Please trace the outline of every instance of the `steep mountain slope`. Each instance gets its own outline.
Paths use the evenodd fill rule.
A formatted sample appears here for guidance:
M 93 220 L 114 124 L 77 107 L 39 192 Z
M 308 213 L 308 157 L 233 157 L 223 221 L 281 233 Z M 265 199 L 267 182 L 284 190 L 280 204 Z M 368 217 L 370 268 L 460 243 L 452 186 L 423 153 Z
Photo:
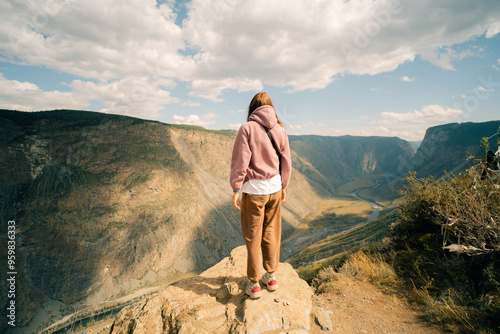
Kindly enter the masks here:
M 334 192 L 338 186 L 348 182 L 357 176 L 364 174 L 384 174 L 391 175 L 396 174 L 404 167 L 403 162 L 412 158 L 415 151 L 407 141 L 394 137 L 365 137 L 343 136 L 337 137 L 315 136 L 290 136 L 290 144 L 296 154 L 293 165 L 316 184 Z
M 500 121 L 489 121 L 491 122 L 474 123 L 470 122 L 466 123 L 454 123 L 437 126 L 427 129 L 424 139 L 413 159 L 411 164 L 416 171 L 418 177 L 425 177 L 432 175 L 437 178 L 443 175 L 443 171 L 450 173 L 456 173 L 466 168 L 471 165 L 466 159 L 468 153 L 474 156 L 481 155 L 481 137 L 489 137 L 495 134 L 500 126 Z M 490 147 L 496 151 L 497 147 L 496 142 L 496 136 L 490 140 Z

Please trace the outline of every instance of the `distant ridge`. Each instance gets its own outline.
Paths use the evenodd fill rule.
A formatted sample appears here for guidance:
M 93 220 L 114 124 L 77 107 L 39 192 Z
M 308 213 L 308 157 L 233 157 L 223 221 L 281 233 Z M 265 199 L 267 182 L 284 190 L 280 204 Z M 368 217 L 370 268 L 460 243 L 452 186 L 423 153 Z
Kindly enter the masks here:
M 415 151 L 407 141 L 396 137 L 386 137 L 372 136 L 368 137 L 352 136 L 342 136 L 334 137 L 309 135 L 290 136 L 290 145 L 300 158 L 294 161 L 296 168 L 320 185 L 327 184 L 329 189 L 334 193 L 338 186 L 352 180 L 361 175 L 373 174 L 388 175 L 397 174 L 403 167 L 400 161 L 407 161 L 413 158 Z M 308 165 L 301 162 L 307 161 Z
M 432 175 L 436 178 L 444 175 L 444 171 L 451 173 L 456 173 L 470 166 L 470 162 L 467 161 L 467 154 L 474 156 L 481 155 L 481 138 L 493 136 L 499 129 L 500 125 L 500 120 L 477 123 L 470 122 L 464 123 L 453 123 L 436 126 L 427 129 L 424 139 L 421 144 L 414 157 L 412 164 L 419 177 L 426 177 Z M 490 148 L 496 151 L 497 147 L 496 142 L 497 136 L 490 139 Z

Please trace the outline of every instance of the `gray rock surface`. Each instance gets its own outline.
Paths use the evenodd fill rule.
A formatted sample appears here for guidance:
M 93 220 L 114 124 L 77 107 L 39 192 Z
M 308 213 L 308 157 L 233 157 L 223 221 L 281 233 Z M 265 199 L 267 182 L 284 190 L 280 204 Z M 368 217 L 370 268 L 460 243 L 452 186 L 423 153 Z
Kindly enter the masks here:
M 229 333 L 298 332 L 307 331 L 310 327 L 310 314 L 312 307 L 312 291 L 306 282 L 299 278 L 292 266 L 286 263 L 280 263 L 276 276 L 280 286 L 277 291 L 269 292 L 263 286 L 263 296 L 259 299 L 253 300 L 244 294 L 246 282 L 246 247 L 242 246 L 232 250 L 231 255 L 198 276 L 184 279 L 166 287 L 163 291 L 142 301 L 125 308 L 118 314 L 113 324 L 111 333 L 168 333 L 173 332 L 184 333 Z
M 327 312 L 323 308 L 319 308 L 314 312 L 315 319 L 318 324 L 321 328 L 321 329 L 325 331 L 329 331 L 333 329 L 333 327 L 332 322 L 330 317 L 331 311 Z

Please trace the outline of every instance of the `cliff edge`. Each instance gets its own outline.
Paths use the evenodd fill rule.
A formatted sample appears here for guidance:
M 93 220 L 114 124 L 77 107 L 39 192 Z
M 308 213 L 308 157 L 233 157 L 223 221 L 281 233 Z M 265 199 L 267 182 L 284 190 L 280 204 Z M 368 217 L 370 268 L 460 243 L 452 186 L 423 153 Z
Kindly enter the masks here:
M 234 249 L 230 255 L 214 266 L 197 276 L 181 280 L 167 287 L 161 292 L 142 301 L 124 308 L 117 316 L 111 329 L 112 334 L 125 333 L 244 333 L 279 333 L 285 331 L 289 333 L 305 333 L 310 327 L 310 315 L 312 308 L 312 290 L 304 280 L 300 279 L 290 264 L 280 263 L 276 276 L 280 285 L 278 291 L 270 292 L 263 288 L 263 296 L 259 299 L 253 300 L 244 294 L 246 282 L 246 249 L 244 245 Z

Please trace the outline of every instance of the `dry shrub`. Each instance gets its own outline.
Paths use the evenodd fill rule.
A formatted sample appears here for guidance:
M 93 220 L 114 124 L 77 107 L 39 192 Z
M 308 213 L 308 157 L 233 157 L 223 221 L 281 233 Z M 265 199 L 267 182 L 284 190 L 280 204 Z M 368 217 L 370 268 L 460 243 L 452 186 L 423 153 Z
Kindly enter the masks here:
M 321 293 L 337 292 L 338 290 L 333 282 L 338 281 L 339 277 L 332 266 L 328 266 L 319 270 L 318 274 L 312 281 L 312 285 L 316 288 L 316 292 Z
M 482 165 L 477 165 L 455 176 L 447 176 L 437 181 L 431 178 L 417 179 L 414 174 L 407 178 L 409 185 L 404 192 L 405 198 L 400 207 L 400 222 L 390 227 L 393 238 L 394 264 L 398 276 L 415 287 L 411 299 L 425 306 L 425 312 L 428 320 L 440 324 L 449 331 L 465 333 L 491 333 L 500 328 L 500 242 L 500 178 L 481 178 Z
M 425 306 L 425 317 L 430 321 L 434 323 L 439 324 L 448 331 L 456 333 L 495 333 L 491 328 L 479 328 L 478 323 L 480 317 L 477 316 L 478 310 L 469 306 L 464 306 L 463 297 L 456 291 L 452 289 L 447 290 L 439 299 L 431 295 L 427 289 L 420 289 L 414 288 L 413 293 L 409 296 L 411 300 Z
M 391 265 L 384 261 L 380 254 L 371 254 L 369 255 L 362 251 L 353 254 L 344 264 L 340 269 L 338 273 L 348 276 L 354 277 L 361 280 L 366 280 L 376 285 L 391 285 L 397 281 L 395 272 Z
M 450 251 L 476 255 L 500 251 L 500 190 L 499 179 L 481 179 L 481 172 L 482 166 L 478 165 L 456 176 L 448 176 L 436 182 L 433 178 L 417 179 L 414 173 L 407 179 L 409 186 L 404 190 L 405 201 L 401 207 L 403 222 L 412 222 L 418 217 L 420 231 L 405 231 L 409 232 L 433 232 L 433 225 L 440 228 L 443 235 L 443 246 Z M 404 232 L 401 228 L 408 227 L 403 224 L 398 232 Z M 413 230 L 418 226 L 414 225 Z

